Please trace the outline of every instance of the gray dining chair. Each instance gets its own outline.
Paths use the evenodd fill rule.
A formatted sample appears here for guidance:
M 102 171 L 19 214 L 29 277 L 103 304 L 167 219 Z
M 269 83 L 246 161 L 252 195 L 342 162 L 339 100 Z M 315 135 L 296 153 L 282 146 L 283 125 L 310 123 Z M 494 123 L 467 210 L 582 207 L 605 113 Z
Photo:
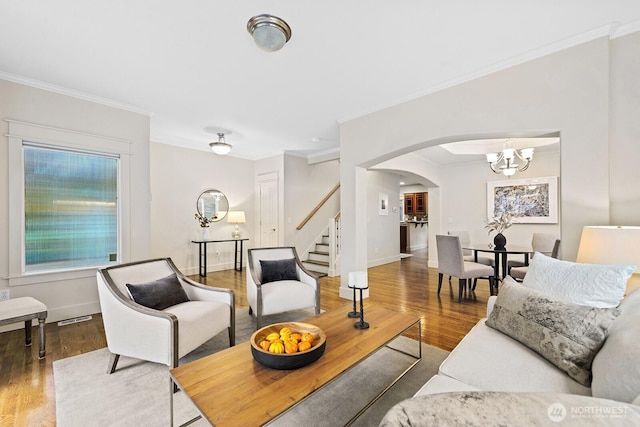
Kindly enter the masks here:
M 528 270 L 528 266 L 520 266 L 518 267 L 512 267 L 509 271 L 509 275 L 517 281 L 522 282 Z M 556 239 L 552 250 L 550 254 L 551 258 L 557 258 L 559 253 L 560 239 Z
M 552 256 L 557 237 L 556 235 L 548 233 L 533 233 L 532 236 L 532 244 L 531 242 L 533 252 L 532 257 L 535 252 L 538 252 L 548 256 Z M 507 273 L 510 274 L 512 267 L 521 267 L 525 266 L 524 260 L 510 259 L 507 263 Z
M 463 247 L 463 258 L 465 261 L 476 262 L 483 264 L 492 266 L 495 264 L 495 260 L 493 257 L 483 256 L 478 256 L 477 261 L 475 261 L 474 251 L 469 249 L 464 249 L 464 247 L 468 247 L 471 246 L 471 241 L 469 232 L 465 230 L 458 230 L 454 231 L 448 231 L 448 235 L 455 236 L 459 236 L 461 245 Z
M 438 296 L 440 293 L 444 274 L 459 278 L 459 294 L 458 301 L 462 302 L 462 293 L 466 290 L 469 279 L 486 278 L 489 282 L 491 295 L 494 295 L 496 284 L 493 267 L 478 263 L 464 260 L 462 248 L 459 236 L 443 235 L 436 235 L 436 242 L 438 258 Z M 469 286 L 470 291 L 472 286 Z

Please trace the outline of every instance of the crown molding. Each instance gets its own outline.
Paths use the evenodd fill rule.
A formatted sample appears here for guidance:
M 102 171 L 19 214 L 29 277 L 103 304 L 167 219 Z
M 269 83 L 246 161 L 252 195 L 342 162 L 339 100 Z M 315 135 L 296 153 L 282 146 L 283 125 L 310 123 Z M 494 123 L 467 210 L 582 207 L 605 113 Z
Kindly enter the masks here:
M 611 35 L 611 39 L 613 39 L 631 34 L 640 31 L 640 21 L 636 21 L 628 24 L 618 26 Z
M 24 85 L 43 90 L 60 94 L 87 101 L 123 110 L 151 117 L 153 113 L 140 108 L 109 99 L 59 86 L 49 83 L 13 74 L 0 71 L 0 79 L 5 80 Z

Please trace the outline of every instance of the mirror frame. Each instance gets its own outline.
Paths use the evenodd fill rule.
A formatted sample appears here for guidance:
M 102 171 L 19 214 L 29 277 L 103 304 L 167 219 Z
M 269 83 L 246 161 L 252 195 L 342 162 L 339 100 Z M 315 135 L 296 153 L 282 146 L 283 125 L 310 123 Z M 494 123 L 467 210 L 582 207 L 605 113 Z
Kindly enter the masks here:
M 227 197 L 224 193 L 216 189 L 207 189 L 200 194 L 196 202 L 196 208 L 198 213 L 202 216 L 207 218 L 209 222 L 216 222 L 221 220 L 225 218 L 228 213 L 229 209 L 229 205 Z M 212 200 L 207 200 L 214 197 L 212 193 L 215 193 L 221 195 L 218 209 L 216 214 L 210 216 L 204 215 L 207 211 L 207 202 L 212 202 Z M 211 197 L 203 197 L 207 195 Z

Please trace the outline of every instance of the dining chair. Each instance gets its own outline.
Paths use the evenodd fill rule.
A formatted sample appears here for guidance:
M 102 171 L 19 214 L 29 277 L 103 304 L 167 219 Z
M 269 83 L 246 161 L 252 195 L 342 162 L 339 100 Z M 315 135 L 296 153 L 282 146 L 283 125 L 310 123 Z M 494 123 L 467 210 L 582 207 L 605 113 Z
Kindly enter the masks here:
M 464 230 L 459 230 L 455 231 L 448 231 L 448 235 L 455 236 L 459 236 L 461 245 L 463 247 L 463 258 L 465 261 L 476 262 L 475 260 L 474 251 L 470 249 L 464 249 L 464 247 L 468 247 L 472 245 L 471 244 L 470 235 L 468 231 Z M 494 258 L 485 256 L 478 256 L 477 262 L 483 264 L 493 266 L 495 262 Z
M 547 233 L 532 233 L 532 249 L 533 253 L 538 252 L 548 256 L 553 256 L 554 248 L 557 240 L 557 236 L 553 234 Z M 514 259 L 507 261 L 507 272 L 510 276 L 510 274 L 512 267 L 524 267 L 525 265 L 524 261 Z
M 458 277 L 459 281 L 459 294 L 458 301 L 461 302 L 463 290 L 466 290 L 468 279 L 486 278 L 489 282 L 491 295 L 494 295 L 495 285 L 494 268 L 490 266 L 479 263 L 464 260 L 462 248 L 459 236 L 445 235 L 436 235 L 436 242 L 438 258 L 438 296 L 440 293 L 444 274 L 451 276 Z M 469 286 L 470 291 L 472 286 Z
M 522 282 L 528 270 L 528 266 L 520 266 L 518 267 L 514 267 L 509 270 L 509 275 L 517 281 Z M 551 253 L 551 258 L 557 258 L 559 253 L 560 239 L 556 239 L 554 243 L 553 249 Z

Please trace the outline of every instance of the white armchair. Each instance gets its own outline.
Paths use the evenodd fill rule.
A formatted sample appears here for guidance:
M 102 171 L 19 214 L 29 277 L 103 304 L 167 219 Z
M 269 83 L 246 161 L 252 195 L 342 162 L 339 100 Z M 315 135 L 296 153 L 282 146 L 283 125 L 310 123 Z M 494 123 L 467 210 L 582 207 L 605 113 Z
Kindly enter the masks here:
M 257 329 L 261 327 L 262 316 L 306 308 L 315 307 L 315 313 L 320 314 L 320 292 L 319 279 L 304 268 L 298 257 L 294 247 L 276 247 L 274 248 L 254 248 L 248 250 L 247 297 L 249 304 L 249 315 L 253 314 L 255 309 Z
M 162 258 L 118 265 L 98 270 L 97 276 L 98 291 L 107 343 L 111 356 L 107 373 L 113 373 L 121 355 L 164 364 L 171 368 L 178 367 L 178 360 L 224 330 L 228 330 L 230 346 L 235 345 L 235 304 L 233 291 L 205 286 L 186 278 L 175 266 L 170 258 Z M 174 290 L 189 300 L 161 309 L 150 308 L 134 301 L 126 285 L 136 285 L 131 288 L 134 293 L 134 288 L 147 294 L 147 298 L 155 299 L 168 292 L 160 292 L 157 283 L 166 283 L 168 278 Z M 173 273 L 184 291 L 181 291 L 174 278 Z M 139 302 L 143 299 L 136 295 Z M 141 301 L 148 305 L 148 301 Z

